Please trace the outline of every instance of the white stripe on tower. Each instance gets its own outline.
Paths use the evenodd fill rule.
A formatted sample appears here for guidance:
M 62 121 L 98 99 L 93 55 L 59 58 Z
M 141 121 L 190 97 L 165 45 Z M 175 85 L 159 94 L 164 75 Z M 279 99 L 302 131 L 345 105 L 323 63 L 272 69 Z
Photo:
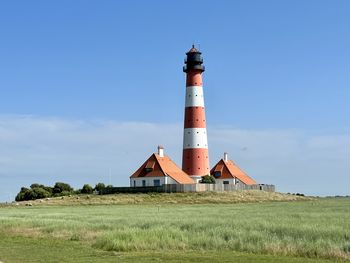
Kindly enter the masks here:
M 185 107 L 192 107 L 197 106 L 204 107 L 204 103 L 203 88 L 202 86 L 191 86 L 186 88 L 186 94 Z
M 185 128 L 184 131 L 184 136 L 183 149 L 199 148 L 203 148 L 207 149 L 208 148 L 207 135 L 206 128 Z

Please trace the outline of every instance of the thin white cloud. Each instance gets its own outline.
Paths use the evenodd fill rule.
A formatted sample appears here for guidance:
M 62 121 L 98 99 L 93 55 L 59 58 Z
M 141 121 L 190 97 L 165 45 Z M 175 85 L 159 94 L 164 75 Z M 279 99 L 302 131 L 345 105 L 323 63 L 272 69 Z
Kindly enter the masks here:
M 0 200 L 4 200 L 15 194 L 21 186 L 28 185 L 34 182 L 52 184 L 56 181 L 65 181 L 79 188 L 85 183 L 93 184 L 101 181 L 118 185 L 128 185 L 128 177 L 156 148 L 158 144 L 164 145 L 166 152 L 177 164 L 181 166 L 182 138 L 182 124 L 137 123 L 131 122 L 71 120 L 54 118 L 43 118 L 32 116 L 16 116 L 0 116 Z M 349 194 L 348 187 L 350 180 L 348 174 L 350 167 L 350 134 L 342 135 L 310 135 L 308 131 L 294 130 L 246 130 L 228 127 L 208 127 L 211 166 L 221 158 L 224 151 L 228 151 L 230 157 L 244 170 L 259 182 L 276 184 L 279 190 L 287 192 L 299 192 L 322 195 L 339 194 Z

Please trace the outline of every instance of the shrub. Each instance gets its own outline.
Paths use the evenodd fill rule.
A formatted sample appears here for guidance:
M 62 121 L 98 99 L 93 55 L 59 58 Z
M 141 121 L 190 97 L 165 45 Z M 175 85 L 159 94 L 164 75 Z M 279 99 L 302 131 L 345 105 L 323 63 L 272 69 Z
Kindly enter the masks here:
M 202 178 L 200 182 L 200 183 L 213 184 L 215 183 L 215 178 L 213 176 L 209 175 L 204 175 L 206 176 L 202 176 Z
M 94 190 L 99 191 L 99 192 L 107 187 L 105 185 L 104 183 L 98 183 L 97 185 L 96 183 Z
M 17 201 L 21 201 L 25 200 L 25 193 L 28 191 L 30 191 L 30 189 L 23 187 L 22 187 L 20 191 L 16 196 L 15 200 Z
M 51 196 L 51 193 L 42 188 L 33 188 L 32 191 L 33 192 L 32 195 L 34 198 L 35 199 L 39 199 L 46 198 Z
M 92 194 L 93 192 L 93 188 L 88 184 L 84 184 L 83 188 L 81 189 L 81 193 L 88 194 Z
M 58 194 L 59 194 L 65 191 L 68 192 L 72 192 L 73 190 L 73 188 L 68 184 L 61 182 L 56 182 L 53 188 L 53 193 Z
M 33 187 L 33 189 L 29 189 L 24 187 L 22 187 L 20 191 L 17 195 L 15 199 L 17 201 L 23 201 L 39 199 L 46 198 L 51 196 L 51 193 L 42 188 L 38 187 Z
M 22 201 L 39 199 L 46 198 L 54 196 L 61 196 L 68 195 L 72 194 L 74 189 L 68 184 L 60 182 L 57 182 L 54 187 L 47 186 L 40 184 L 34 183 L 29 187 L 31 188 L 22 187 L 20 191 L 17 195 L 15 199 L 17 201 Z
M 15 199 L 17 201 L 21 201 L 32 200 L 36 199 L 36 193 L 31 189 L 26 188 L 22 187 L 20 192 L 17 195 Z
M 67 196 L 72 194 L 73 193 L 75 192 L 73 191 L 64 191 L 60 193 L 59 196 Z
M 41 184 L 35 183 L 31 185 L 30 188 L 32 189 L 36 188 L 40 188 L 43 189 L 51 194 L 52 194 L 53 190 L 52 187 L 43 185 Z

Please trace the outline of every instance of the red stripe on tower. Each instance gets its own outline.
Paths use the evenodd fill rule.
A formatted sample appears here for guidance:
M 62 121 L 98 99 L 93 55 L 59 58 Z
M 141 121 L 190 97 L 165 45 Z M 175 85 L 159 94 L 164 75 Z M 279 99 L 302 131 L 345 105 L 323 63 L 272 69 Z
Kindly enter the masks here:
M 210 174 L 207 135 L 206 124 L 203 89 L 202 84 L 202 74 L 206 68 L 203 65 L 203 60 L 199 51 L 193 46 L 186 54 L 187 56 L 183 70 L 186 74 L 186 89 L 185 112 L 184 128 L 183 149 L 182 169 L 195 180 L 198 182 L 202 176 Z

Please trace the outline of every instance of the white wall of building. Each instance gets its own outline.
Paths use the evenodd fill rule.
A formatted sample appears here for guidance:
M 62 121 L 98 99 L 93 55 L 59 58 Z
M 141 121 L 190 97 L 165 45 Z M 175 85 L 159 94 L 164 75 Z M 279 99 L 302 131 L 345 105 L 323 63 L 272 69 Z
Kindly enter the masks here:
M 228 179 L 215 179 L 215 183 L 218 184 L 223 184 L 224 181 L 228 181 L 230 185 L 231 184 L 236 184 L 236 180 L 235 178 L 232 178 Z
M 160 181 L 160 185 L 167 184 L 177 184 L 177 182 L 170 177 L 168 176 L 164 176 L 166 177 L 144 177 L 134 178 L 130 178 L 130 186 L 133 187 L 152 186 L 154 186 L 154 180 L 158 180 Z M 144 180 L 144 184 L 143 182 Z

